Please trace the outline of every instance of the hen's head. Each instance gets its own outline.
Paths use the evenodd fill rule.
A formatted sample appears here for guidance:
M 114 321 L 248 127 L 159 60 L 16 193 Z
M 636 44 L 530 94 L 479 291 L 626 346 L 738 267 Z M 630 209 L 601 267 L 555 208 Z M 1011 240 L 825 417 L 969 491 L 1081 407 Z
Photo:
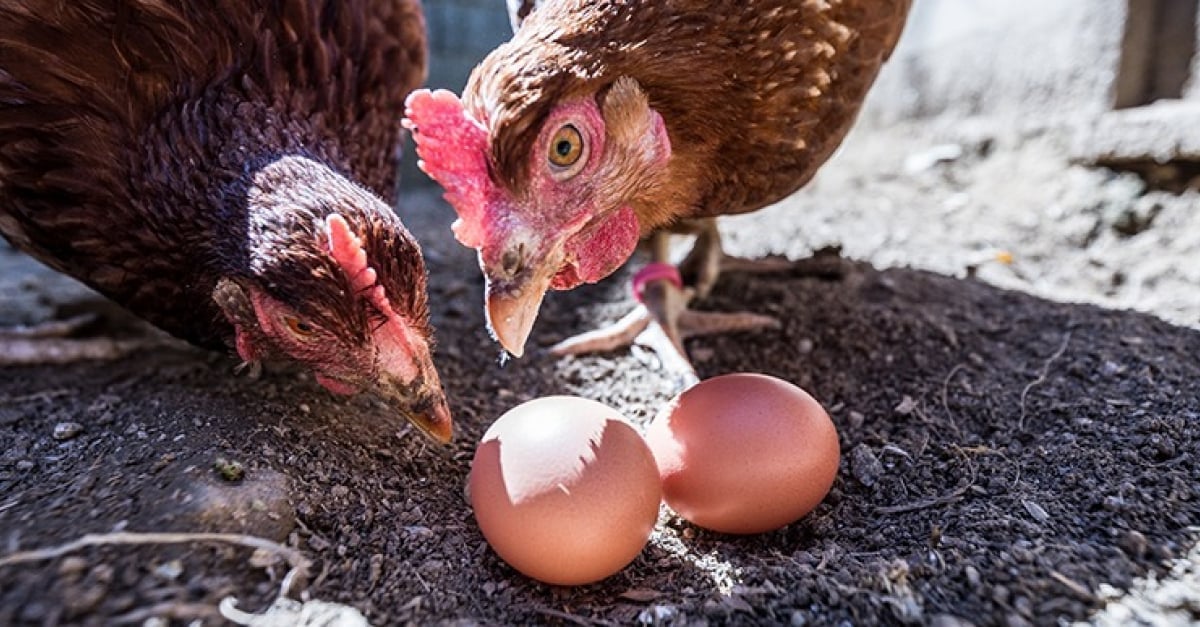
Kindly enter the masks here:
M 220 279 L 212 295 L 235 329 L 235 348 L 244 361 L 287 359 L 308 368 L 322 385 L 336 394 L 371 393 L 398 409 L 413 424 L 438 441 L 448 442 L 453 432 L 448 406 L 431 356 L 432 334 L 427 303 L 425 268 L 419 246 L 382 201 L 322 165 L 307 159 L 285 156 L 258 171 L 248 192 L 245 259 L 225 261 L 224 266 L 234 269 Z
M 663 184 L 672 147 L 663 120 L 634 79 L 620 78 L 606 84 L 540 93 L 538 98 L 507 97 L 501 92 L 523 88 L 512 71 L 498 76 L 477 69 L 467 87 L 467 104 L 448 91 L 417 91 L 408 98 L 405 125 L 414 131 L 421 168 L 442 185 L 459 216 L 452 229 L 460 243 L 476 249 L 486 281 L 486 300 L 489 328 L 508 352 L 520 357 L 546 290 L 564 290 L 605 278 L 628 260 L 645 228 L 646 203 Z

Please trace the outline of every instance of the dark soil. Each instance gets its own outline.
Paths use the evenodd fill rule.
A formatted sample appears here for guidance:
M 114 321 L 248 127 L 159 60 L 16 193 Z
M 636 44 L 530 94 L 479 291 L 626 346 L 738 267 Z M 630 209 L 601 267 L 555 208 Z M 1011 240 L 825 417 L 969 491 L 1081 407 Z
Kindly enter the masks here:
M 639 349 L 573 360 L 534 355 L 500 366 L 498 349 L 482 329 L 481 282 L 472 254 L 450 239 L 448 208 L 417 193 L 401 213 L 428 248 L 439 363 L 460 429 L 452 447 L 437 448 L 371 400 L 334 398 L 301 373 L 269 371 L 257 379 L 234 373 L 234 360 L 181 346 L 141 352 L 112 362 L 0 369 L 0 555 L 66 543 L 97 532 L 233 531 L 295 546 L 313 563 L 306 577 L 291 587 L 294 596 L 353 605 L 376 624 L 452 622 L 456 624 L 726 623 L 799 624 L 1052 624 L 1086 619 L 1103 605 L 1104 584 L 1124 590 L 1187 554 L 1200 534 L 1200 332 L 1144 314 L 1050 301 L 976 281 L 819 256 L 798 262 L 793 273 L 726 276 L 701 307 L 718 310 L 752 309 L 780 317 L 782 330 L 690 341 L 702 377 L 736 371 L 766 372 L 797 383 L 823 402 L 840 431 L 843 459 L 834 489 L 814 513 L 780 531 L 749 537 L 722 536 L 693 527 L 665 510 L 649 546 L 629 568 L 598 584 L 572 589 L 543 586 L 511 570 L 491 552 L 475 525 L 463 489 L 475 443 L 492 420 L 521 401 L 556 393 L 578 394 L 610 404 L 642 424 L 675 392 L 673 382 L 654 367 L 653 355 Z M 85 547 L 51 559 L 0 566 L 0 624 L 138 624 L 153 616 L 218 624 L 217 603 L 231 595 L 245 611 L 262 611 L 275 599 L 288 564 L 246 547 L 220 542 Z M 532 339 L 539 347 L 623 314 L 630 305 L 627 269 L 607 282 L 548 298 Z M 9 324 L 39 311 L 63 314 L 61 281 L 2 249 L 4 274 L 26 273 L 0 308 Z M 1176 615 L 1200 621 L 1200 603 Z M 108 315 L 112 328 L 128 328 L 127 320 Z

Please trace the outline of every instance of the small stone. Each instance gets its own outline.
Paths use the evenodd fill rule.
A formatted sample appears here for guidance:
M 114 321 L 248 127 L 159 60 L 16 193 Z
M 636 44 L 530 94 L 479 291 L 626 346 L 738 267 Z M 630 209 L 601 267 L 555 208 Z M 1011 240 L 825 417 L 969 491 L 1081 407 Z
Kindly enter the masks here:
M 55 425 L 53 429 L 52 437 L 57 440 L 62 441 L 72 439 L 76 437 L 83 431 L 83 427 L 80 423 L 74 422 L 62 422 Z
M 1029 621 L 1019 614 L 1015 613 L 1009 613 L 1004 618 L 1003 624 L 1007 627 L 1025 627 L 1033 625 Z
M 1018 546 L 1014 546 L 1006 553 L 1002 553 L 1002 556 L 1017 563 L 1030 563 L 1033 559 L 1033 553 L 1027 549 Z
M 183 566 L 181 560 L 175 559 L 164 563 L 157 566 L 154 570 L 155 574 L 165 580 L 169 581 L 173 581 L 179 578 L 183 571 Z
M 931 627 L 973 627 L 974 623 L 960 617 L 949 614 L 939 614 L 932 617 L 930 623 Z
M 1031 600 L 1025 596 L 1019 596 L 1014 599 L 1013 604 L 1014 608 L 1024 617 L 1031 617 L 1033 614 L 1033 608 Z
M 1148 541 L 1144 534 L 1136 530 L 1127 530 L 1119 541 L 1119 545 L 1122 550 L 1131 557 L 1136 559 L 1140 559 L 1145 555 L 1148 545 Z
M 70 556 L 63 559 L 59 566 L 58 571 L 61 576 L 71 578 L 78 576 L 88 568 L 88 562 L 83 558 L 76 556 Z
M 637 622 L 641 624 L 652 624 L 654 625 L 671 623 L 679 615 L 679 611 L 676 607 L 668 605 L 655 605 L 641 611 L 638 615 Z
M 974 589 L 977 589 L 981 583 L 981 576 L 978 570 L 973 566 L 969 565 L 965 567 L 964 572 L 969 585 Z
M 1050 515 L 1036 502 L 1029 500 L 1022 500 L 1022 504 L 1031 517 L 1036 521 L 1040 523 L 1047 523 L 1050 519 Z
M 850 453 L 850 465 L 853 476 L 863 485 L 867 487 L 873 486 L 885 472 L 882 464 L 866 444 L 859 444 Z
M 897 415 L 905 416 L 911 414 L 918 409 L 918 403 L 911 397 L 907 395 L 903 395 L 901 401 L 894 409 Z

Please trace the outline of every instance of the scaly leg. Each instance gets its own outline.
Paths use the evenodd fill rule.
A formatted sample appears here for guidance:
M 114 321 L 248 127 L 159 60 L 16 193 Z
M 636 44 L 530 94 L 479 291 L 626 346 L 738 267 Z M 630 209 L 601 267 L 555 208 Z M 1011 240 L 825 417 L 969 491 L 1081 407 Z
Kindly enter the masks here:
M 685 283 L 695 287 L 697 300 L 708 297 L 721 272 L 763 273 L 786 272 L 796 269 L 796 262 L 780 257 L 753 259 L 730 256 L 724 253 L 716 220 L 712 218 L 691 221 L 680 227 L 696 235 L 697 239 L 691 251 L 679 265 L 679 269 Z
M 696 285 L 685 288 L 678 272 L 669 263 L 669 233 L 661 232 L 651 236 L 652 263 L 642 270 L 634 280 L 635 290 L 641 302 L 636 309 L 611 326 L 569 338 L 551 347 L 550 352 L 557 355 L 576 354 L 609 351 L 635 343 L 648 346 L 657 354 L 664 368 L 680 377 L 685 387 L 699 380 L 682 344 L 688 337 L 780 327 L 775 318 L 747 312 L 724 313 L 696 311 L 688 308 L 689 303 L 700 294 L 708 295 L 727 259 L 721 249 L 715 220 L 698 221 L 697 241 L 683 265 Z M 770 270 L 786 269 L 791 264 L 767 262 Z
M 83 314 L 64 320 L 53 320 L 38 325 L 0 328 L 0 366 L 62 364 L 86 360 L 108 360 L 117 359 L 137 350 L 155 344 L 149 339 L 119 339 L 103 337 L 85 338 L 75 338 L 69 337 L 95 322 L 97 317 L 93 314 Z

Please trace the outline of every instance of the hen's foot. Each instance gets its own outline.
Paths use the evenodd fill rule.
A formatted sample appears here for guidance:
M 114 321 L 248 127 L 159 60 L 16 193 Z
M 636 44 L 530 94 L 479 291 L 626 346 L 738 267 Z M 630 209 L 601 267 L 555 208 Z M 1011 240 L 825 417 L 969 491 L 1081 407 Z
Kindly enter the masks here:
M 687 307 L 695 295 L 695 289 L 683 287 L 677 271 L 666 264 L 654 263 L 641 270 L 634 280 L 635 293 L 641 303 L 631 312 L 610 326 L 571 337 L 552 346 L 549 350 L 554 355 L 577 355 L 610 351 L 636 344 L 653 349 L 663 369 L 680 378 L 684 387 L 695 383 L 698 378 L 683 346 L 683 341 L 696 336 L 779 328 L 780 322 L 772 317 L 746 312 L 707 312 L 692 310 Z
M 0 328 L 0 366 L 62 364 L 87 360 L 110 360 L 117 359 L 137 350 L 150 346 L 153 342 L 143 339 L 120 339 L 104 337 L 82 338 L 69 337 L 96 323 L 97 317 L 92 314 L 84 314 L 64 320 L 53 320 L 37 325 Z

